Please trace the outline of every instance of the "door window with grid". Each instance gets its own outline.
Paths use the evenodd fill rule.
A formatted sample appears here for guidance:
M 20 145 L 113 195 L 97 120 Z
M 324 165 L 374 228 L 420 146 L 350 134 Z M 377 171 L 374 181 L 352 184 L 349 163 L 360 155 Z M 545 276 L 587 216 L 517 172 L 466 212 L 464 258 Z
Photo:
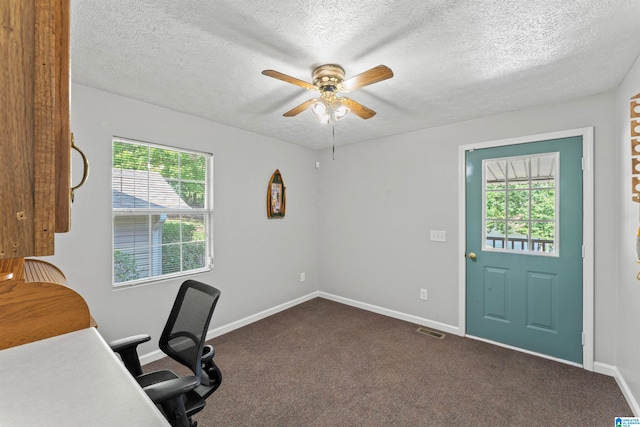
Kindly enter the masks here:
M 112 147 L 113 274 L 113 285 L 118 286 L 135 284 L 210 270 L 212 265 L 212 158 L 211 154 L 175 148 L 114 137 Z
M 484 218 L 483 249 L 536 254 L 557 255 L 559 242 L 558 237 L 559 199 L 557 182 L 558 176 L 559 152 L 524 156 L 483 160 L 483 214 Z

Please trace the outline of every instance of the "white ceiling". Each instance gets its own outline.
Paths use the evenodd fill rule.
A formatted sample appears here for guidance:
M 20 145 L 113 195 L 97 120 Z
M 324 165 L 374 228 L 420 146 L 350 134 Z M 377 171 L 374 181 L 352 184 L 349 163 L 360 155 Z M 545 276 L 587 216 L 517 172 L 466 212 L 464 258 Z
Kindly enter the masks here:
M 308 111 L 289 119 L 281 114 L 312 97 L 315 93 L 261 74 L 262 69 L 273 69 L 311 83 L 311 69 L 326 62 L 343 65 L 347 78 L 383 63 L 394 71 L 394 78 L 352 92 L 348 96 L 377 112 L 376 116 L 366 121 L 352 114 L 334 125 L 336 146 L 602 92 L 617 86 L 640 53 L 640 0 L 495 0 L 473 1 L 433 0 L 279 0 L 72 0 L 72 77 L 75 82 L 315 149 L 331 145 L 331 126 L 317 123 Z

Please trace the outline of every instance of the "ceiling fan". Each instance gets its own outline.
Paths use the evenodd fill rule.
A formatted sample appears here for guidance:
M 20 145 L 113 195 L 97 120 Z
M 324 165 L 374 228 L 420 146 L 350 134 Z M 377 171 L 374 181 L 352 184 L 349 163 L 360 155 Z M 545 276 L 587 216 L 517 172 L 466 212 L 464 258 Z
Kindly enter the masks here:
M 320 122 L 329 123 L 342 118 L 350 111 L 364 119 L 368 119 L 374 116 L 376 112 L 361 104 L 349 98 L 337 95 L 355 90 L 393 77 L 393 71 L 385 65 L 380 65 L 348 79 L 344 79 L 345 72 L 341 66 L 334 64 L 327 64 L 319 66 L 312 71 L 312 84 L 274 70 L 263 70 L 262 74 L 311 90 L 318 91 L 320 96 L 306 101 L 283 114 L 286 117 L 294 117 L 309 107 L 313 114 Z

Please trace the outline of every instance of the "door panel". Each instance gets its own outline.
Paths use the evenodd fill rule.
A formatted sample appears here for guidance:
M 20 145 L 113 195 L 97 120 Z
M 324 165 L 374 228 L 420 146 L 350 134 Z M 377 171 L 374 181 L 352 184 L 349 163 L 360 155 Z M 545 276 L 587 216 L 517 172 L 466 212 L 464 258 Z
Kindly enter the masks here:
M 508 312 L 509 297 L 509 291 L 508 270 L 491 267 L 485 269 L 484 292 L 484 317 L 488 319 L 509 323 Z
M 466 254 L 475 253 L 475 259 L 466 258 L 466 332 L 471 335 L 582 364 L 582 137 L 573 137 L 553 140 L 476 150 L 467 152 L 466 213 Z M 543 170 L 557 160 L 554 171 L 557 177 L 545 180 Z M 554 207 L 550 207 L 549 197 L 556 201 Z M 504 178 L 500 182 L 500 169 L 504 169 Z
M 556 332 L 557 318 L 556 310 L 557 308 L 557 295 L 556 276 L 552 274 L 548 274 L 529 272 L 527 283 L 527 312 L 528 316 L 527 323 L 527 327 L 550 332 Z

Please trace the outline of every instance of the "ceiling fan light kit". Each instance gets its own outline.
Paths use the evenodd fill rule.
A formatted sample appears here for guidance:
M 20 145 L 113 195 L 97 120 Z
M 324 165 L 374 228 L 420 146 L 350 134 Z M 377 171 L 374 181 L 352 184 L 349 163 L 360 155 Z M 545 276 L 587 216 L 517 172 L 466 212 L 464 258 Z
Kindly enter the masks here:
M 334 96 L 332 91 L 323 93 L 321 98 L 317 99 L 309 108 L 313 116 L 320 122 L 325 124 L 337 121 L 346 116 L 350 109 L 339 100 L 341 99 Z M 331 95 L 324 95 L 328 93 Z
M 374 116 L 377 112 L 349 98 L 340 96 L 336 94 L 352 91 L 393 77 L 393 71 L 384 65 L 380 65 L 346 80 L 344 69 L 338 64 L 326 64 L 315 68 L 312 73 L 313 84 L 304 81 L 273 70 L 263 70 L 262 74 L 311 90 L 320 91 L 320 97 L 308 100 L 283 114 L 286 117 L 292 117 L 309 108 L 315 118 L 322 123 L 332 123 L 345 117 L 349 111 L 364 119 L 368 119 Z

